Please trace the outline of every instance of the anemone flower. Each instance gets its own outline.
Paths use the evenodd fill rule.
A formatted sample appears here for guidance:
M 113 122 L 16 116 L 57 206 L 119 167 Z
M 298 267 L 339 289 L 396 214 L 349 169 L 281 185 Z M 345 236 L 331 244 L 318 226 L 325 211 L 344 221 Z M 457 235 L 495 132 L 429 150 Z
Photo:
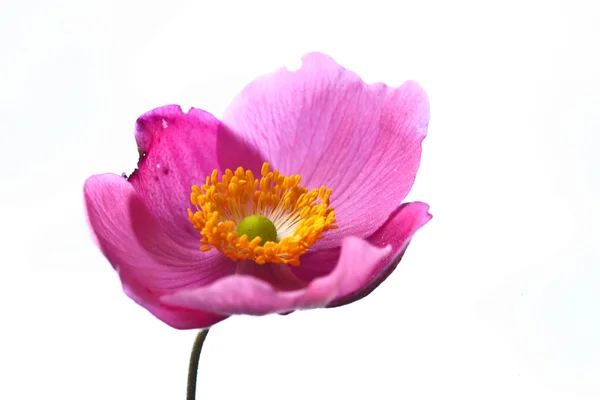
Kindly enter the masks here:
M 402 204 L 416 177 L 429 119 L 428 96 L 417 83 L 409 81 L 394 89 L 379 83 L 369 85 L 324 54 L 314 53 L 304 56 L 302 67 L 296 71 L 281 69 L 253 81 L 236 97 L 220 121 L 206 111 L 193 108 L 187 112 L 174 105 L 159 107 L 138 118 L 134 132 L 140 155 L 138 168 L 128 177 L 111 174 L 94 175 L 85 182 L 84 191 L 88 220 L 99 248 L 118 274 L 127 295 L 165 323 L 178 329 L 205 328 L 236 314 L 261 315 L 344 305 L 366 296 L 389 276 L 401 259 L 413 235 L 431 218 L 426 203 L 414 202 Z

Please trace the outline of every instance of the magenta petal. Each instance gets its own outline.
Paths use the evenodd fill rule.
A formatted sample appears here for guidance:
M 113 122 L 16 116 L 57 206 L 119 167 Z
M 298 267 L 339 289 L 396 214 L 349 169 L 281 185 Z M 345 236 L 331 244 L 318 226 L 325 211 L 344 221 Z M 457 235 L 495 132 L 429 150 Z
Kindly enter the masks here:
M 368 295 L 382 283 L 394 270 L 401 260 L 414 234 L 432 218 L 428 211 L 430 207 L 426 204 L 421 202 L 405 203 L 397 209 L 383 226 L 367 239 L 372 244 L 379 247 L 386 246 L 391 246 L 392 250 L 386 257 L 382 259 L 376 267 L 372 269 L 372 275 L 369 280 L 363 283 L 358 289 L 340 296 L 327 306 L 331 307 L 335 307 L 348 304 L 358 300 Z
M 159 300 L 161 295 L 183 288 L 197 287 L 211 283 L 218 279 L 235 272 L 234 264 L 219 253 L 203 253 L 198 250 L 192 251 L 171 239 L 164 231 L 150 213 L 130 183 L 123 178 L 112 174 L 91 176 L 85 183 L 84 190 L 85 202 L 89 223 L 100 249 L 118 273 L 128 295 L 166 323 L 177 328 L 199 328 L 213 324 L 222 317 L 200 311 L 175 308 L 161 304 Z
M 263 315 L 274 313 L 285 313 L 295 310 L 317 308 L 324 307 L 336 298 L 355 291 L 373 275 L 373 269 L 391 252 L 391 246 L 384 248 L 378 248 L 359 238 L 349 237 L 343 240 L 341 253 L 336 267 L 329 275 L 313 280 L 306 288 L 292 291 L 279 291 L 266 282 L 253 276 L 245 275 L 228 276 L 209 285 L 196 289 L 184 289 L 162 297 L 162 302 L 174 306 L 197 309 L 219 314 L 229 315 L 236 314 Z
M 141 157 L 136 171 L 130 176 L 129 180 L 151 212 L 163 227 L 169 236 L 179 243 L 197 249 L 199 245 L 199 235 L 188 220 L 187 210 L 191 205 L 190 201 L 191 185 L 203 185 L 206 177 L 219 167 L 217 152 L 217 136 L 221 122 L 207 112 L 197 109 L 192 109 L 185 114 L 178 105 L 171 105 L 158 108 L 143 115 L 137 121 L 135 135 Z
M 375 273 L 370 281 L 360 288 L 360 293 L 350 293 L 353 297 L 359 295 L 354 301 L 367 295 L 389 276 L 399 262 L 410 240 L 411 236 L 432 217 L 428 212 L 429 206 L 421 202 L 402 204 L 390 217 L 383 226 L 366 240 L 379 247 L 392 246 L 392 253 L 389 257 L 381 261 L 380 265 L 375 269 Z M 330 248 L 305 254 L 301 260 L 301 267 L 292 269 L 293 273 L 302 281 L 307 283 L 321 276 L 328 274 L 335 266 L 341 248 Z
M 301 264 L 300 267 L 294 268 L 291 269 L 292 273 L 299 279 L 307 284 L 317 278 L 330 274 L 336 266 L 341 252 L 341 247 L 322 249 L 315 251 L 310 251 L 302 256 L 300 260 Z
M 284 174 L 302 174 L 304 185 L 314 189 L 323 185 L 333 189 L 332 200 L 340 228 L 327 233 L 325 238 L 318 242 L 314 249 L 336 246 L 342 237 L 351 236 L 367 237 L 377 230 L 400 204 L 411 188 L 420 162 L 421 143 L 426 134 L 429 118 L 428 97 L 416 82 L 408 82 L 397 88 L 390 88 L 382 84 L 367 85 L 354 73 L 343 68 L 327 55 L 313 53 L 304 57 L 302 68 L 294 72 L 282 69 L 256 80 L 246 87 L 227 110 L 223 122 L 253 147 L 260 149 L 267 159 Z
M 247 275 L 252 276 L 268 283 L 277 290 L 284 291 L 291 291 L 303 288 L 307 286 L 307 283 L 297 277 L 293 272 L 298 268 L 283 264 L 272 264 L 262 265 L 256 264 L 254 261 L 244 260 L 239 262 L 238 261 L 236 273 L 242 275 Z
M 169 306 L 161 303 L 158 297 L 148 294 L 143 287 L 137 283 L 127 282 L 124 276 L 121 276 L 124 292 L 139 305 L 147 309 L 152 314 L 160 320 L 177 329 L 198 329 L 207 328 L 227 318 L 228 316 L 219 315 L 202 311 Z

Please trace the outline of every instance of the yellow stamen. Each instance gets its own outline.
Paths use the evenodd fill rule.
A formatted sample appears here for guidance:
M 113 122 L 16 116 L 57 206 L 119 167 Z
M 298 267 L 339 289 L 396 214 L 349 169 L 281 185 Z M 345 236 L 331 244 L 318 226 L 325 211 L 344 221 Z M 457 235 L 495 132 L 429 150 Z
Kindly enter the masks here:
M 329 207 L 331 191 L 323 186 L 318 189 L 309 190 L 300 185 L 301 175 L 285 176 L 275 170 L 271 172 L 269 164 L 265 162 L 262 167 L 260 180 L 254 178 L 253 173 L 240 167 L 233 172 L 228 168 L 219 180 L 219 172 L 215 169 L 201 187 L 193 185 L 190 199 L 196 210 L 188 209 L 188 216 L 193 225 L 202 234 L 200 251 L 209 251 L 214 248 L 233 260 L 252 259 L 258 264 L 273 263 L 289 264 L 295 266 L 301 265 L 299 259 L 315 242 L 323 237 L 323 233 L 336 228 L 334 209 Z M 237 235 L 237 227 L 245 218 L 254 215 L 264 216 L 276 226 L 277 240 L 264 242 L 258 235 L 249 241 L 247 234 Z

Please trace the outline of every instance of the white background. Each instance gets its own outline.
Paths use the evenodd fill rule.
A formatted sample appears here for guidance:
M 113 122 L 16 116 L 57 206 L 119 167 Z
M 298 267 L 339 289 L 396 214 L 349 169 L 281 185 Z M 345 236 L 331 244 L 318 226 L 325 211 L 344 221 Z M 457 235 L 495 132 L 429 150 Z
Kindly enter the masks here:
M 199 399 L 600 399 L 599 162 L 600 96 L 599 15 L 594 1 L 324 1 L 57 1 L 3 1 L 0 17 L 0 234 L 0 399 L 183 399 L 189 350 L 196 332 L 173 330 L 130 301 L 122 292 L 116 275 L 91 241 L 83 215 L 82 184 L 90 174 L 132 172 L 137 158 L 132 126 L 141 113 L 169 102 L 203 108 L 219 116 L 236 93 L 252 79 L 281 66 L 297 67 L 304 52 L 324 51 L 368 81 L 398 85 L 407 79 L 419 80 L 430 96 L 432 117 L 419 175 L 409 199 L 429 202 L 434 219 L 417 234 L 398 270 L 373 295 L 348 307 L 260 318 L 234 317 L 216 326 L 210 333 L 200 362 Z

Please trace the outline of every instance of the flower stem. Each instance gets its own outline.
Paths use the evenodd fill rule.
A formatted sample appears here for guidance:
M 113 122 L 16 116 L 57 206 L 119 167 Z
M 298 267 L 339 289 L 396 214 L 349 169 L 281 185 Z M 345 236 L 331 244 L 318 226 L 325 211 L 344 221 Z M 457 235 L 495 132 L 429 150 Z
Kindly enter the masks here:
M 195 400 L 196 394 L 197 372 L 199 363 L 199 359 L 201 352 L 203 344 L 209 331 L 210 330 L 206 329 L 200 331 L 197 336 L 195 340 L 193 345 L 189 363 L 188 377 L 187 384 L 187 391 L 186 400 Z

